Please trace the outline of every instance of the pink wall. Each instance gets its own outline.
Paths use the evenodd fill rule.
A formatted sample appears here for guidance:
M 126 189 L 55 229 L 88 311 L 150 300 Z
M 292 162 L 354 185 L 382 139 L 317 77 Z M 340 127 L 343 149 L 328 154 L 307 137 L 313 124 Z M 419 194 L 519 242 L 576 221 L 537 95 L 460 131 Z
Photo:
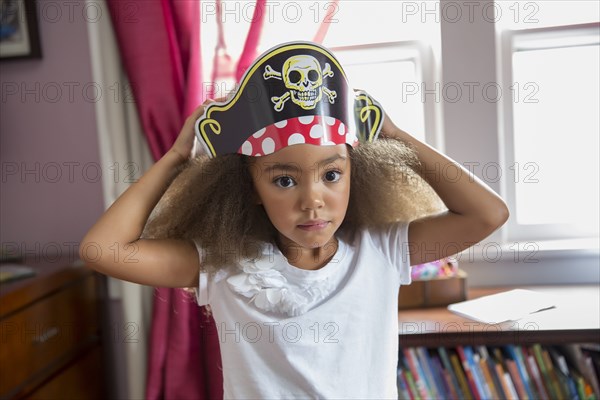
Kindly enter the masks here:
M 37 2 L 40 33 L 43 56 L 42 60 L 0 61 L 0 160 L 2 168 L 0 199 L 0 241 L 4 250 L 39 254 L 43 257 L 58 253 L 76 252 L 76 245 L 103 210 L 103 204 L 100 174 L 107 171 L 100 170 L 94 103 L 99 93 L 92 79 L 85 14 L 71 3 L 52 2 L 53 8 L 42 8 L 50 2 Z M 109 93 L 109 88 L 101 88 L 104 96 Z

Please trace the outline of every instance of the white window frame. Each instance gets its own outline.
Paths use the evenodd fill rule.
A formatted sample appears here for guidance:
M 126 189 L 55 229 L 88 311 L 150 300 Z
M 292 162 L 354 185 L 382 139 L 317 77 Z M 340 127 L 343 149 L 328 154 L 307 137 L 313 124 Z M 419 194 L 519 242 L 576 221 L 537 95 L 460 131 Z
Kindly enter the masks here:
M 501 70 L 500 74 L 501 86 L 507 88 L 513 84 L 513 75 L 512 60 L 515 52 L 575 47 L 600 44 L 598 33 L 600 24 L 596 23 L 519 30 L 507 30 L 501 33 Z M 505 227 L 504 236 L 507 241 L 540 240 L 566 240 L 580 238 L 597 238 L 597 232 L 582 229 L 571 224 L 548 224 L 526 225 L 517 223 L 516 213 L 513 213 Z M 513 101 L 512 96 L 505 96 L 499 104 L 500 110 L 500 134 L 503 141 L 500 148 L 506 166 L 514 166 L 516 161 L 514 155 L 514 126 Z M 516 210 L 516 183 L 509 179 L 502 179 L 504 197 L 510 209 Z
M 336 47 L 330 48 L 345 67 L 363 63 L 367 60 L 369 64 L 412 61 L 416 66 L 417 81 L 427 87 L 433 87 L 436 80 L 437 73 L 432 47 L 421 41 L 403 41 L 397 42 L 379 43 Z M 441 114 L 439 104 L 432 100 L 425 99 L 422 103 L 424 114 L 424 133 L 425 141 L 435 147 L 441 148 L 443 144 L 443 136 L 441 130 Z

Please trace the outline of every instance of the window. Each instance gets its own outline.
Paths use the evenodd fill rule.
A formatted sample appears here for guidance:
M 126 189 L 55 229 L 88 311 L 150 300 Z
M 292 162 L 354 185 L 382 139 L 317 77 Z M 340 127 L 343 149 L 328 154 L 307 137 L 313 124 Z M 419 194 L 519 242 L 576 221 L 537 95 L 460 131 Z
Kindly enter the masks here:
M 599 82 L 598 77 L 600 53 L 599 25 L 595 23 L 504 32 L 502 53 L 504 87 L 509 87 L 512 96 L 505 98 L 503 105 L 504 120 L 505 162 L 509 169 L 505 184 L 507 201 L 513 213 L 507 227 L 509 240 L 533 239 L 538 240 L 592 237 L 598 235 L 599 173 Z
M 436 143 L 437 122 L 435 117 L 437 103 L 423 101 L 421 94 L 424 87 L 433 87 L 434 76 L 431 49 L 421 43 L 415 42 L 398 42 L 383 44 L 340 47 L 332 49 L 344 67 L 350 82 L 356 88 L 368 88 L 368 92 L 378 101 L 382 104 L 392 120 L 400 127 L 421 140 L 425 140 L 431 143 Z
M 312 40 L 323 25 L 323 20 L 327 20 L 327 31 L 323 44 L 334 52 L 344 67 L 352 86 L 366 90 L 383 105 L 386 111 L 397 125 L 416 137 L 433 145 L 439 145 L 439 101 L 435 102 L 433 96 L 423 99 L 423 92 L 434 87 L 439 57 L 440 39 L 439 19 L 432 15 L 437 13 L 437 7 L 428 7 L 429 13 L 426 21 L 410 12 L 415 5 L 389 1 L 315 1 L 306 2 L 298 1 L 267 2 L 266 11 L 258 52 L 262 53 L 276 44 L 297 40 Z M 227 50 L 235 64 L 241 54 L 255 8 L 254 2 L 222 1 L 221 8 L 222 33 L 227 46 Z M 213 56 L 211 52 L 217 43 L 216 9 L 214 2 L 203 2 L 202 31 L 202 44 L 207 56 L 203 58 L 205 76 L 209 78 L 213 67 Z M 219 80 L 216 85 L 215 98 L 234 89 L 235 83 L 230 75 Z

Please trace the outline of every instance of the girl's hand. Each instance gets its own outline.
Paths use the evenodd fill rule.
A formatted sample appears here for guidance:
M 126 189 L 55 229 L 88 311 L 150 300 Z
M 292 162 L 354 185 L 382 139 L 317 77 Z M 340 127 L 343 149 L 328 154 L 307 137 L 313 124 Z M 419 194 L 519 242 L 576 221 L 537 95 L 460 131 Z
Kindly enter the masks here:
M 214 99 L 207 99 L 203 104 L 194 110 L 190 116 L 188 116 L 176 140 L 170 150 L 180 156 L 183 161 L 187 161 L 192 155 L 192 151 L 194 147 L 195 135 L 194 125 L 197 119 L 202 116 L 207 105 L 208 105 L 212 102 L 219 101 L 223 99 L 212 100 Z
M 384 119 L 380 133 L 380 137 L 387 138 L 394 138 L 398 139 L 400 134 L 408 135 L 407 133 L 400 130 L 393 122 L 390 118 L 387 113 L 384 113 Z

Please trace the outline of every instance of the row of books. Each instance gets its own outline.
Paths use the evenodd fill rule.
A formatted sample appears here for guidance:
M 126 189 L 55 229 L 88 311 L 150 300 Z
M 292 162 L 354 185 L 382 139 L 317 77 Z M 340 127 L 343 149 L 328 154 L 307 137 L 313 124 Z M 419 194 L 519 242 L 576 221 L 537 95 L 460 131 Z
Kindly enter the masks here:
M 600 344 L 575 344 L 560 346 L 544 346 L 536 344 L 531 346 L 508 345 L 504 346 L 460 346 L 452 349 L 441 347 L 435 348 L 415 347 L 401 348 L 397 373 L 399 398 L 408 400 L 429 399 L 465 399 L 472 400 L 495 399 L 559 399 L 600 400 L 599 376 L 600 372 Z

